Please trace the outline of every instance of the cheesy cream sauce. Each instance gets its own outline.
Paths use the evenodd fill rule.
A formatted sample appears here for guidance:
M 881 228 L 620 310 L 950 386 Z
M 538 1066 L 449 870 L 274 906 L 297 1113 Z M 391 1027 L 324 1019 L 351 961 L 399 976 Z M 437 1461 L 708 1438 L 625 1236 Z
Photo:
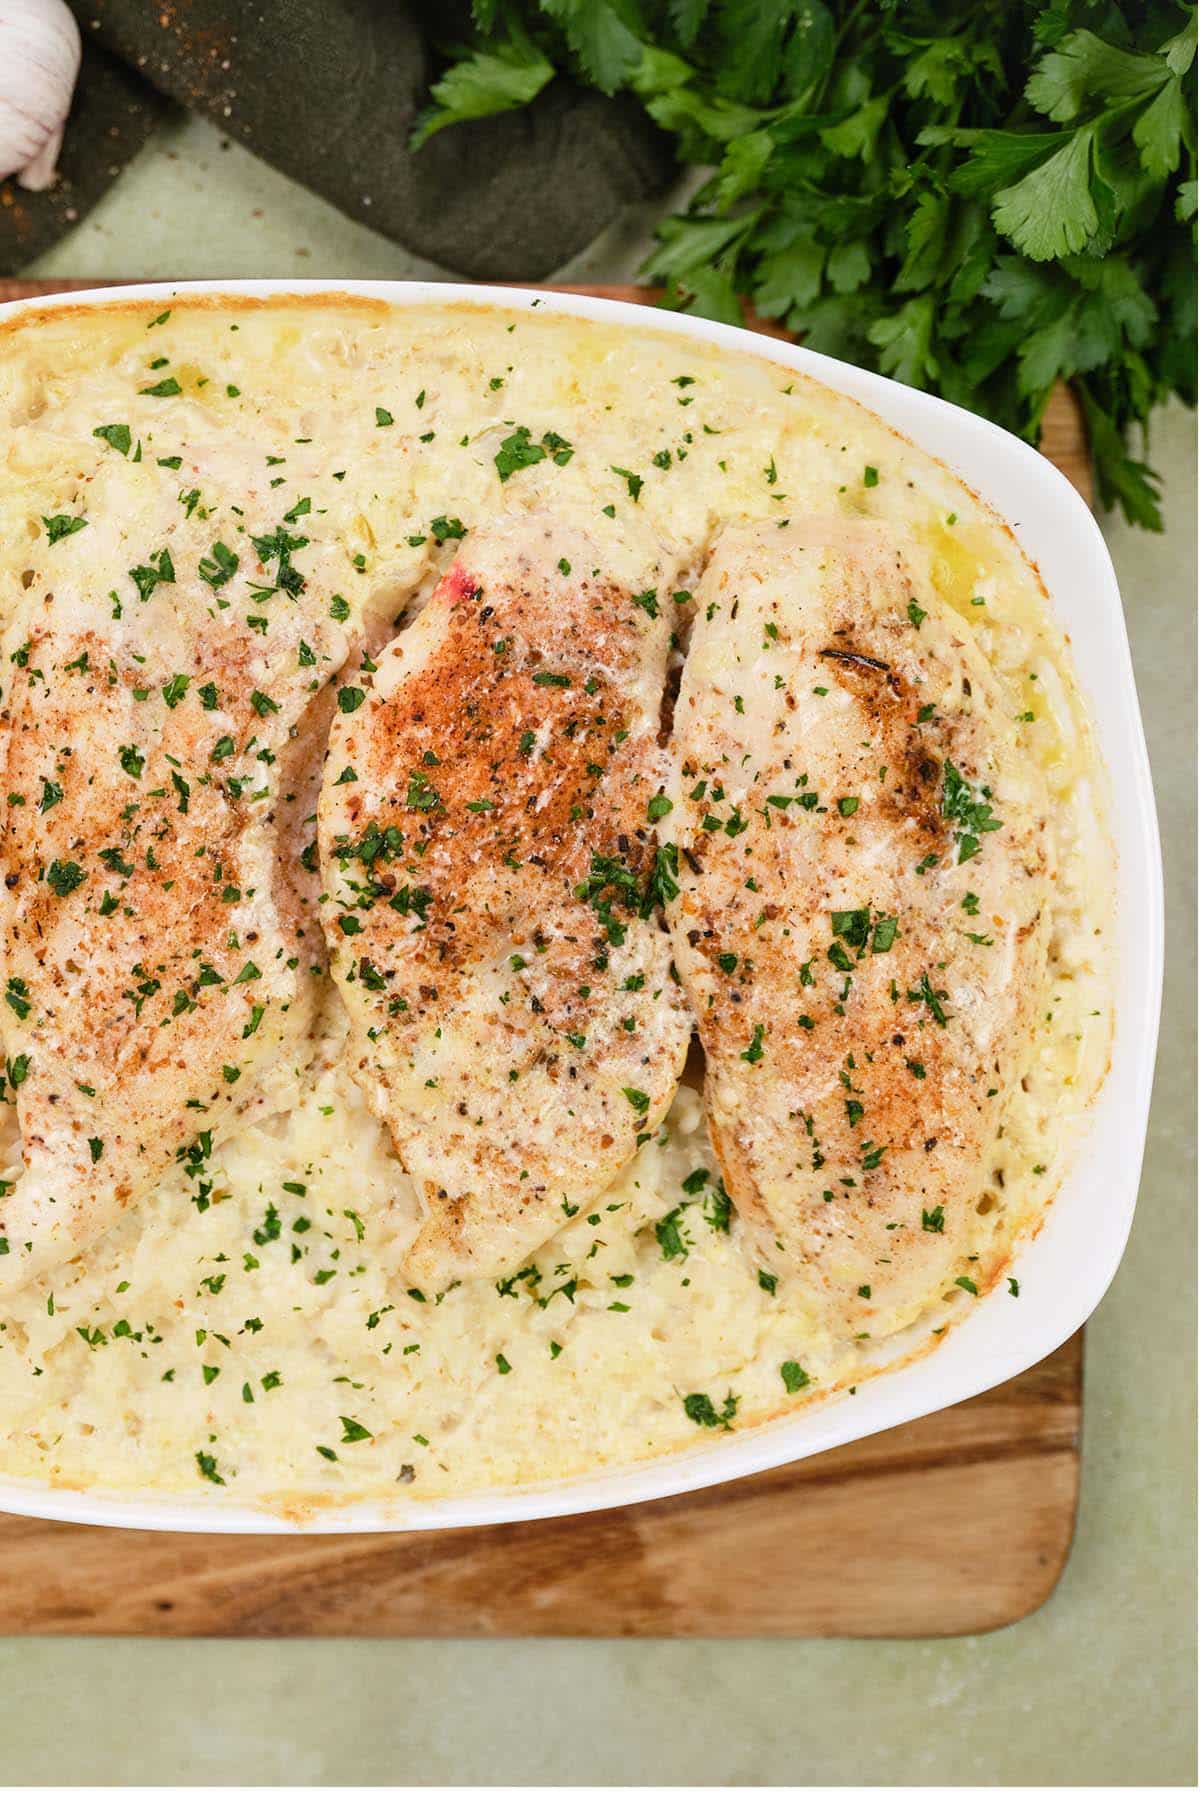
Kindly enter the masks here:
M 465 533 L 502 509 L 561 505 L 625 544 L 653 532 L 696 570 L 723 523 L 836 510 L 892 523 L 923 595 L 939 596 L 962 616 L 1005 687 L 1029 757 L 1049 780 L 1055 859 L 1050 966 L 1039 1027 L 992 1156 L 965 1278 L 982 1295 L 1005 1274 L 1016 1240 L 1036 1228 L 1069 1158 L 1074 1127 L 1107 1067 L 1111 861 L 1097 761 L 1063 641 L 1037 576 L 1004 526 L 961 482 L 859 405 L 776 363 L 629 326 L 469 305 L 407 307 L 314 300 L 132 303 L 22 315 L 0 333 L 0 604 L 5 627 L 54 577 L 45 518 L 107 514 L 94 536 L 96 583 L 128 589 L 128 570 L 159 547 L 139 537 L 139 511 L 165 485 L 178 496 L 177 564 L 241 535 L 240 497 L 268 473 L 283 518 L 341 561 L 336 605 L 353 624 L 389 624 L 429 592 Z M 580 1212 L 509 1282 L 471 1281 L 440 1296 L 410 1288 L 401 1263 L 417 1222 L 412 1189 L 338 1055 L 345 1022 L 330 988 L 309 1065 L 273 1073 L 272 1112 L 219 1146 L 199 1175 L 182 1166 L 105 1240 L 0 1310 L 0 1474 L 118 1492 L 221 1492 L 301 1517 L 322 1506 L 366 1497 L 394 1504 L 560 1478 L 691 1447 L 724 1428 L 743 1430 L 931 1346 L 977 1301 L 967 1285 L 933 1294 L 915 1327 L 854 1342 L 801 1303 L 786 1275 L 762 1270 L 720 1193 L 697 1088 L 683 1085 L 667 1122 L 589 1213 Z M 21 1168 L 13 1108 L 0 1105 L 0 1176 L 13 1181 Z M 547 451 L 501 481 L 496 456 L 515 441 Z

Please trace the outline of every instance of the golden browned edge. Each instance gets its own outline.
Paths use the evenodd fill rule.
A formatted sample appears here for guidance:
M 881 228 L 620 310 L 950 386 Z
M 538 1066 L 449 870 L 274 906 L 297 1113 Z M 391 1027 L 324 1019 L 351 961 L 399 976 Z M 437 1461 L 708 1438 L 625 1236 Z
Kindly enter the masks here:
M 384 316 L 398 308 L 394 301 L 332 288 L 326 291 L 258 296 L 231 292 L 186 293 L 156 301 L 115 297 L 49 306 L 24 306 L 12 317 L 0 322 L 0 335 L 63 318 L 81 318 L 99 313 L 136 314 L 167 301 L 172 311 L 186 309 L 195 311 L 292 309 L 327 310 L 334 306 L 365 315 Z M 746 1419 L 744 1429 L 753 1431 L 788 1418 L 863 1381 L 906 1368 L 941 1347 L 961 1318 L 951 1318 L 928 1343 L 918 1344 L 895 1359 L 856 1376 L 847 1375 L 802 1400 L 755 1413 Z M 933 461 L 964 489 L 988 519 L 1002 531 L 1035 578 L 1043 602 L 1051 600 L 1039 567 L 1021 546 L 1012 528 L 987 500 L 941 458 L 921 449 L 908 435 L 890 424 L 862 402 L 852 402 L 873 416 L 901 444 Z M 298 1524 L 320 1511 L 346 1507 L 347 1497 L 312 1494 L 265 1503 L 267 1509 Z M 1053 1193 L 1047 1197 L 1036 1220 L 1024 1229 L 979 1291 L 980 1301 L 992 1292 L 1011 1266 L 1014 1251 L 1037 1237 L 1066 1177 L 1066 1169 Z M 444 303 L 446 311 L 486 314 L 507 311 L 527 318 L 534 308 L 455 298 Z M 753 347 L 754 336 L 767 335 L 788 343 L 796 341 L 779 327 L 749 324 L 745 332 L 748 342 L 739 353 L 771 362 Z M 558 286 L 546 291 L 617 299 L 610 289 L 591 287 Z M 605 1469 L 607 1474 L 639 1466 L 668 1453 L 657 1451 Z M 653 304 L 654 290 L 620 290 L 632 303 Z M 849 399 L 806 371 L 803 379 L 841 401 Z M 596 1473 L 595 1466 L 581 1463 L 574 1473 L 559 1478 L 566 1483 L 585 1473 Z M 645 330 L 664 339 L 674 339 L 675 333 L 648 325 Z M 1111 1052 L 1104 1076 L 1087 1103 L 1090 1107 L 1106 1081 L 1111 1062 Z M 528 1485 L 487 1491 L 498 1494 L 529 1492 Z M 81 1488 L 72 1483 L 61 1483 L 66 1490 L 96 1493 L 95 1487 Z M 707 345 L 708 349 L 724 350 L 725 346 Z M 439 303 L 433 298 L 423 304 L 434 306 Z

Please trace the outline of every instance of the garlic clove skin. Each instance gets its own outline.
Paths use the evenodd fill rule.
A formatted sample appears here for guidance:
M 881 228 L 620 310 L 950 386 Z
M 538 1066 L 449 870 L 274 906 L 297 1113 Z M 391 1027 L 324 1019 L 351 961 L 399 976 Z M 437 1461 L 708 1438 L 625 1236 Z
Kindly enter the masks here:
M 32 191 L 43 191 L 52 182 L 81 59 L 81 40 L 77 23 L 63 0 L 0 0 L 0 180 L 16 174 L 20 185 Z
M 57 160 L 62 145 L 63 129 L 61 125 L 45 142 L 40 151 L 17 175 L 18 185 L 29 191 L 42 191 L 50 186 L 55 176 Z

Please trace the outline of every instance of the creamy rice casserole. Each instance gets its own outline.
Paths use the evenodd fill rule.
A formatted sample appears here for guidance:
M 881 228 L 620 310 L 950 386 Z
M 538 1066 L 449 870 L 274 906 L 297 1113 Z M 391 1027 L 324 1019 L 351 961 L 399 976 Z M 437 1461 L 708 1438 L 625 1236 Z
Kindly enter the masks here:
M 0 543 L 4 1049 L 0 1120 L 0 1472 L 119 1493 L 225 1491 L 297 1518 L 352 1499 L 411 1500 L 549 1481 L 675 1451 L 810 1404 L 938 1343 L 983 1294 L 1006 1281 L 1021 1332 L 1014 1249 L 1045 1215 L 1109 1056 L 1112 865 L 1102 777 L 1064 638 L 1012 533 L 960 480 L 861 406 L 772 361 L 621 324 L 480 305 L 412 306 L 321 298 L 122 303 L 22 313 L 0 331 Z

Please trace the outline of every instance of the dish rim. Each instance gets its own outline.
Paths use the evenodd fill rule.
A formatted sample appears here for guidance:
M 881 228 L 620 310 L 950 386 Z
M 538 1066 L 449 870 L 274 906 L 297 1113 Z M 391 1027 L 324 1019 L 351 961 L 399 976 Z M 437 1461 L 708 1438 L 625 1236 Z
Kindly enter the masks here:
M 551 289 L 418 281 L 277 278 L 143 283 L 25 296 L 0 305 L 0 331 L 23 314 L 187 299 L 325 297 L 565 315 L 665 333 L 792 368 L 869 407 L 890 427 L 942 462 L 996 513 L 1042 576 L 1051 610 L 1071 639 L 1072 659 L 1108 780 L 1110 833 L 1117 859 L 1113 1050 L 1104 1083 L 1090 1103 L 1063 1180 L 1037 1236 L 1018 1245 L 1012 1266 L 1022 1272 L 1034 1258 L 1076 1277 L 1021 1313 L 1021 1334 L 984 1329 L 1008 1299 L 999 1283 L 953 1331 L 957 1357 L 940 1350 L 869 1378 L 858 1395 L 845 1393 L 692 1449 L 558 1482 L 429 1501 L 351 1502 L 294 1518 L 219 1495 L 131 1495 L 0 1476 L 0 1512 L 78 1523 L 161 1530 L 296 1535 L 434 1530 L 530 1521 L 673 1497 L 757 1473 L 864 1438 L 969 1399 L 1019 1374 L 1058 1348 L 1093 1313 L 1114 1277 L 1132 1226 L 1150 1104 L 1161 997 L 1164 931 L 1161 853 L 1152 782 L 1119 588 L 1097 519 L 1064 475 L 1038 451 L 994 423 L 939 398 L 782 339 L 636 302 Z M 1102 1205 L 1087 1211 L 1083 1188 L 1103 1175 Z M 1017 521 L 999 496 L 1026 501 L 1035 522 Z

